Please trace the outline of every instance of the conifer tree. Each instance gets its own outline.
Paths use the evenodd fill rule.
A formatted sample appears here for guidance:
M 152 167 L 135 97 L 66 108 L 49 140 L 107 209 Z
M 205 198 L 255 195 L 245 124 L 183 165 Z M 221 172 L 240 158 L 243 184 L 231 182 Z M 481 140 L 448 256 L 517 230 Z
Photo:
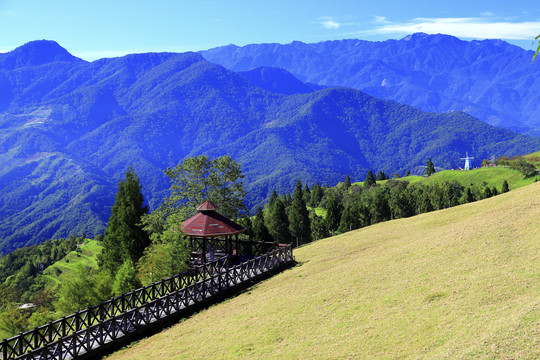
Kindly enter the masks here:
M 306 207 L 303 197 L 302 185 L 299 179 L 297 181 L 295 191 L 293 195 L 292 203 L 289 212 L 289 228 L 291 235 L 296 241 L 297 246 L 307 243 L 311 241 L 311 231 L 310 226 L 309 213 Z
M 350 177 L 347 173 L 344 184 L 345 189 L 349 189 L 351 186 L 351 182 Z
M 372 171 L 373 170 L 369 170 L 366 176 L 366 178 L 364 182 L 364 187 L 370 187 L 376 184 L 376 180 L 375 176 Z
M 306 183 L 303 190 L 303 195 L 304 203 L 305 203 L 307 207 L 308 202 L 309 203 L 311 195 L 311 191 L 307 183 Z
M 435 168 L 433 163 L 430 157 L 427 162 L 427 166 L 426 168 L 425 175 L 429 177 L 430 176 L 435 173 Z
M 318 184 L 317 184 L 312 187 L 310 199 L 309 203 L 310 207 L 315 208 L 319 206 L 319 204 L 323 197 L 323 192 L 320 185 Z
M 124 176 L 126 177 L 119 182 L 119 188 L 115 198 L 115 202 L 111 210 L 111 216 L 108 223 L 103 241 L 103 250 L 98 259 L 100 267 L 108 270 L 111 275 L 115 273 L 125 261 L 129 259 L 135 264 L 143 254 L 146 247 L 150 244 L 150 240 L 148 236 L 141 226 L 141 217 L 148 212 L 148 207 L 144 205 L 144 201 L 139 180 L 131 166 Z
M 267 223 L 267 227 L 274 240 L 275 241 L 281 243 L 292 243 L 291 235 L 289 231 L 289 222 L 285 211 L 285 207 L 283 201 L 278 198 L 270 209 Z
M 510 192 L 509 191 L 509 185 L 507 181 L 505 179 L 502 186 L 502 193 Z
M 257 241 L 263 241 L 267 242 L 272 241 L 272 237 L 265 223 L 265 221 L 262 208 L 259 206 L 255 217 L 253 221 L 252 227 L 253 235 L 253 239 Z

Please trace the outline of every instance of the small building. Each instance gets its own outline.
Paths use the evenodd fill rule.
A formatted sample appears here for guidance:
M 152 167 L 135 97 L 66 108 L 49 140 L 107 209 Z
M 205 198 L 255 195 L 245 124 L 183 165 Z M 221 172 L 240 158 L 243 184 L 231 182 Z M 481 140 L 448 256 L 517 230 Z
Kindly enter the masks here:
M 192 249 L 192 263 L 200 265 L 220 258 L 239 254 L 240 247 L 238 235 L 246 230 L 245 228 L 217 212 L 218 207 L 209 201 L 205 201 L 204 203 L 197 207 L 198 213 L 185 221 L 181 228 L 184 234 L 189 237 Z

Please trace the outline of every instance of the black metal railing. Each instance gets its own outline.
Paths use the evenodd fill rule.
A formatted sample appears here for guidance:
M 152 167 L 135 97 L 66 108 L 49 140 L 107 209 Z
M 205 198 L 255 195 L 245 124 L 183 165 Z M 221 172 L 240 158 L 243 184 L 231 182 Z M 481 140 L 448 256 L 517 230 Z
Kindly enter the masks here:
M 156 321 L 163 319 L 179 311 L 195 305 L 247 280 L 277 268 L 294 260 L 291 245 L 283 245 L 274 250 L 237 265 L 229 266 L 228 258 L 220 259 L 191 269 L 183 273 L 162 280 L 65 317 L 8 339 L 4 339 L 0 344 L 0 356 L 4 359 L 64 359 L 73 358 L 97 349 L 102 346 L 141 329 Z

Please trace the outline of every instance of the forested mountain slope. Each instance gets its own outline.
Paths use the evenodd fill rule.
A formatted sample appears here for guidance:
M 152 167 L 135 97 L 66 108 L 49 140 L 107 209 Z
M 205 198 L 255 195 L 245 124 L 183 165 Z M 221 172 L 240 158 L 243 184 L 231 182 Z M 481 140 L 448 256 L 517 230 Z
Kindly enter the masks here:
M 448 35 L 431 35 L 416 33 L 399 40 L 374 42 L 351 39 L 319 42 L 308 44 L 296 41 L 289 44 L 254 44 L 241 47 L 232 44 L 200 52 L 209 61 L 220 64 L 234 71 L 245 71 L 263 66 L 278 67 L 287 70 L 303 81 L 329 86 L 345 86 L 359 89 L 377 97 L 393 100 L 418 107 L 423 110 L 437 112 L 464 111 L 490 124 L 540 137 L 540 62 L 531 62 L 533 53 L 500 40 L 464 41 Z
M 85 234 L 91 236 L 104 230 L 120 178 L 131 164 L 140 177 L 144 195 L 152 208 L 156 208 L 167 193 L 168 180 L 161 171 L 187 157 L 202 154 L 213 156 L 229 155 L 243 166 L 249 207 L 262 201 L 273 188 L 281 192 L 291 190 L 297 177 L 306 182 L 336 183 L 348 174 L 355 179 L 364 177 L 368 169 L 382 170 L 389 173 L 402 172 L 431 158 L 438 167 L 457 167 L 466 151 L 478 158 L 529 153 L 540 149 L 540 139 L 528 137 L 490 126 L 468 115 L 458 112 L 443 114 L 427 113 L 395 102 L 379 100 L 360 91 L 346 88 L 330 88 L 309 92 L 311 85 L 302 86 L 288 74 L 278 71 L 266 73 L 288 81 L 274 81 L 270 87 L 267 76 L 239 74 L 207 61 L 199 54 L 149 53 L 99 60 L 89 63 L 73 57 L 52 41 L 35 41 L 0 56 L 0 242 L 0 253 L 51 237 Z

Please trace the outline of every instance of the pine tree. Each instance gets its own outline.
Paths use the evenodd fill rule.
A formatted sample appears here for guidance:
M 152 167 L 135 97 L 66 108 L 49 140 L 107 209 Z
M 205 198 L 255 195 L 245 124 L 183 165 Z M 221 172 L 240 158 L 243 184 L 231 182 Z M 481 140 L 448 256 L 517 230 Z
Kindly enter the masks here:
M 266 223 L 269 231 L 275 241 L 281 243 L 291 243 L 292 241 L 291 236 L 289 230 L 289 222 L 285 210 L 285 206 L 282 200 L 278 198 L 273 205 L 269 210 L 269 215 L 267 223 Z
M 345 179 L 344 185 L 345 189 L 349 189 L 351 186 L 351 182 L 350 177 L 347 173 L 347 175 Z
M 137 176 L 131 167 L 124 176 L 126 177 L 119 182 L 119 188 L 115 198 L 115 202 L 111 210 L 111 216 L 108 223 L 103 241 L 103 250 L 98 259 L 100 267 L 108 270 L 111 274 L 115 274 L 125 261 L 129 259 L 135 264 L 143 254 L 144 250 L 150 243 L 150 239 L 140 224 L 142 216 L 147 213 L 148 207 L 144 205 L 144 201 L 141 191 L 142 187 Z
M 295 191 L 293 195 L 292 203 L 289 212 L 289 228 L 291 235 L 296 241 L 296 246 L 307 243 L 311 241 L 311 231 L 310 226 L 309 213 L 306 207 L 303 197 L 302 185 L 299 179 L 297 181 Z
M 267 227 L 265 221 L 262 208 L 259 206 L 255 217 L 253 220 L 252 228 L 253 234 L 253 240 L 260 241 L 269 242 L 273 240 Z
M 377 181 L 386 180 L 387 178 L 386 174 L 382 171 L 378 171 L 380 172 L 378 173 L 376 179 Z
M 311 194 L 309 204 L 310 207 L 315 208 L 319 206 L 319 204 L 323 197 L 323 192 L 320 185 L 316 184 L 317 185 L 314 185 L 311 191 Z
M 427 162 L 427 166 L 426 168 L 425 175 L 429 177 L 430 176 L 435 173 L 435 168 L 433 163 L 430 157 Z
M 366 178 L 364 182 L 364 187 L 370 187 L 376 184 L 376 180 L 375 176 L 372 171 L 373 170 L 369 170 L 366 176 Z
M 303 190 L 303 200 L 307 207 L 308 202 L 309 203 L 311 195 L 311 191 L 307 183 L 306 183 Z
M 502 186 L 502 193 L 503 193 L 509 192 L 510 188 L 509 190 L 509 185 L 507 181 L 505 179 Z

